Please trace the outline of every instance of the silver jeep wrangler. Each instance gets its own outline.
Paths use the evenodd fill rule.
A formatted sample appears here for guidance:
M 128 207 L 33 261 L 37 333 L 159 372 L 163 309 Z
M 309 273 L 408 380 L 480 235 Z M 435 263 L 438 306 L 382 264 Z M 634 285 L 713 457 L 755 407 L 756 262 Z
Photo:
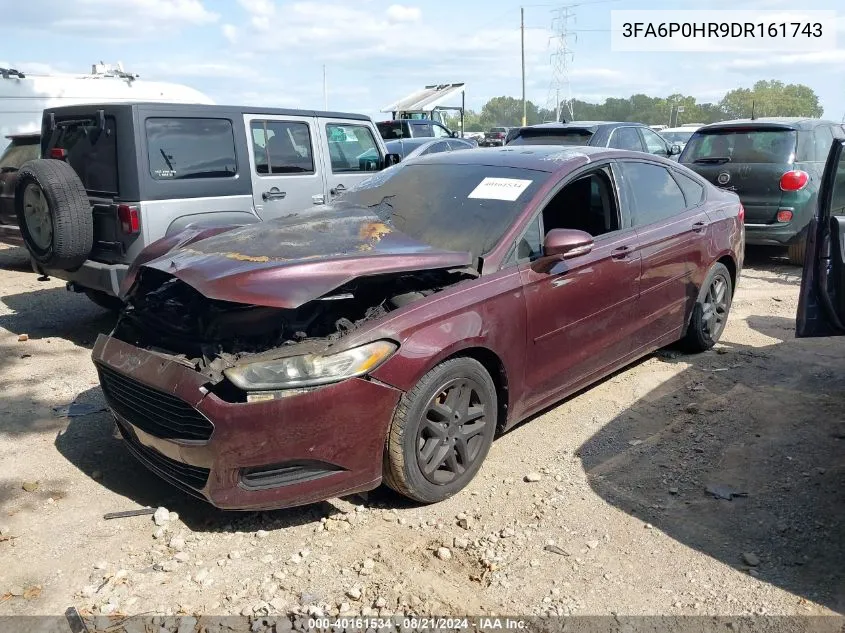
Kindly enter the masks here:
M 30 253 L 35 272 L 67 280 L 69 289 L 87 294 L 95 302 L 112 310 L 121 307 L 120 284 L 135 256 L 150 243 L 191 226 L 237 226 L 269 219 L 324 203 L 365 178 L 399 161 L 398 156 L 387 153 L 380 135 L 370 119 L 362 115 L 326 112 L 199 105 L 132 103 L 58 107 L 44 111 L 41 135 L 41 158 L 24 164 L 16 175 L 15 206 L 21 237 Z

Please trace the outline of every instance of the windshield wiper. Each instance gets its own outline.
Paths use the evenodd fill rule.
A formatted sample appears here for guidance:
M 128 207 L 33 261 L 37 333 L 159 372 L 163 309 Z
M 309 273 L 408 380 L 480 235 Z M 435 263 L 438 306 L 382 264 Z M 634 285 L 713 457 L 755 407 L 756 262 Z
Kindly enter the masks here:
M 717 164 L 723 164 L 731 161 L 731 157 L 706 157 L 702 158 L 696 159 L 692 162 L 696 163 Z

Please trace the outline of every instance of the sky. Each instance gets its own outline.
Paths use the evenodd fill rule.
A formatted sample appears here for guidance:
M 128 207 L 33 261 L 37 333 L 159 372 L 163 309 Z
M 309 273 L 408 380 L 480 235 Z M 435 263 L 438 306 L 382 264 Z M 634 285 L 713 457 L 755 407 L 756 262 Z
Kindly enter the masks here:
M 430 83 L 466 82 L 467 106 L 476 109 L 495 95 L 521 96 L 519 1 L 448 0 L 105 0 L 25 0 L 0 23 L 0 66 L 8 65 L 25 72 L 89 72 L 92 62 L 123 63 L 124 68 L 146 79 L 187 84 L 209 95 L 216 103 L 323 109 L 323 66 L 326 70 L 328 106 L 333 110 L 364 113 L 381 120 L 381 108 Z M 716 101 L 730 89 L 750 86 L 759 78 L 806 83 L 819 95 L 826 117 L 839 121 L 845 117 L 845 8 L 840 6 L 834 23 L 824 27 L 838 30 L 837 49 L 813 52 L 744 53 L 623 53 L 610 50 L 611 10 L 710 9 L 718 16 L 728 9 L 781 9 L 798 4 L 791 0 L 653 0 L 567 0 L 549 3 L 525 1 L 526 92 L 529 99 L 542 106 L 552 103 L 553 10 L 568 3 L 573 18 L 569 20 L 571 58 L 569 75 L 572 97 L 595 102 L 642 92 L 656 97 L 682 92 L 703 101 Z M 842 0 L 807 0 L 799 5 L 806 9 L 837 9 Z

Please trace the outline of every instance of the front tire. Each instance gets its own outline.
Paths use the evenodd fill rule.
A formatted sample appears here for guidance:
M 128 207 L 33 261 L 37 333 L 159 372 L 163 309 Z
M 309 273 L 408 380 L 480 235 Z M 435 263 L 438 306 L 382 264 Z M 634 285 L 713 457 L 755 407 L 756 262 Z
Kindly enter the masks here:
M 725 265 L 717 262 L 711 269 L 701 288 L 694 307 L 686 335 L 682 340 L 682 346 L 689 352 L 696 353 L 711 349 L 718 341 L 725 327 L 732 302 L 733 289 L 730 272 Z
M 385 484 L 402 495 L 423 503 L 435 503 L 451 497 L 466 486 L 476 475 L 492 444 L 497 426 L 498 402 L 495 385 L 483 365 L 472 358 L 461 357 L 448 360 L 430 370 L 399 402 L 387 437 L 383 474 Z

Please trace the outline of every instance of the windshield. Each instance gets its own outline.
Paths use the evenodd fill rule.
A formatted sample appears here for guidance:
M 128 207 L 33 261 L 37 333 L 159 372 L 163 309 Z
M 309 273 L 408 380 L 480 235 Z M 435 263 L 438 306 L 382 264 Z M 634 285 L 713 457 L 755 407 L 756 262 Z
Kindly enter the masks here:
M 795 130 L 784 129 L 723 128 L 696 132 L 688 142 L 684 151 L 680 158 L 682 163 L 704 163 L 720 159 L 736 163 L 754 163 L 785 164 L 793 162 L 795 153 L 797 137 Z
M 589 130 L 573 128 L 574 129 L 563 129 L 554 130 L 544 129 L 528 129 L 521 131 L 519 135 L 508 143 L 508 145 L 554 145 L 583 146 L 589 144 L 592 134 Z
M 15 139 L 6 149 L 0 158 L 0 167 L 4 171 L 19 170 L 22 165 L 26 162 L 39 158 L 40 146 L 38 137 L 34 137 L 30 140 Z
M 688 131 L 686 132 L 660 132 L 660 135 L 665 139 L 671 143 L 687 143 L 691 137 L 694 131 Z
M 549 177 L 549 173 L 518 168 L 469 164 L 420 163 L 399 163 L 364 181 L 344 194 L 334 204 L 339 207 L 352 205 L 370 208 L 398 231 L 412 238 L 437 248 L 470 253 L 477 257 L 491 250 L 516 219 L 536 192 Z

